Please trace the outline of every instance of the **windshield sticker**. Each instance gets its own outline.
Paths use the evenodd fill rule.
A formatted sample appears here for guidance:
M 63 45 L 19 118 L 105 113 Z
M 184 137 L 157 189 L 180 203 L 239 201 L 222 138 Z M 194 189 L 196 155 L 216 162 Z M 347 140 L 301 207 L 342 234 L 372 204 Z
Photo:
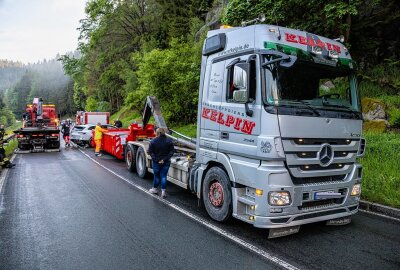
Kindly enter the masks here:
M 202 111 L 202 118 L 210 120 L 219 124 L 222 125 L 229 127 L 233 126 L 234 129 L 250 135 L 251 135 L 253 130 L 256 125 L 256 123 L 252 121 L 231 115 L 232 114 L 225 114 L 222 112 L 214 109 L 206 108 L 204 107 Z

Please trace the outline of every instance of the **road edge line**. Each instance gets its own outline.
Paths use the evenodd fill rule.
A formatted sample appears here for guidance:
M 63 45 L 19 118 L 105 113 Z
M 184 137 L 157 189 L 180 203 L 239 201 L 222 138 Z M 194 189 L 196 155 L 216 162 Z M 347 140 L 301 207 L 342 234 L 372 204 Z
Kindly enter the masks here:
M 252 252 L 262 257 L 267 260 L 276 264 L 285 269 L 290 270 L 298 270 L 298 268 L 283 260 L 273 255 L 262 249 L 255 246 L 215 225 L 210 223 L 202 218 L 180 207 L 175 204 L 168 201 L 160 197 L 150 193 L 148 190 L 136 184 L 131 182 L 130 180 L 108 168 L 90 156 L 80 149 L 78 149 L 79 151 L 95 163 L 101 167 L 122 180 L 128 184 L 144 192 L 154 198 L 184 215 L 197 222 L 220 235 L 227 239 Z

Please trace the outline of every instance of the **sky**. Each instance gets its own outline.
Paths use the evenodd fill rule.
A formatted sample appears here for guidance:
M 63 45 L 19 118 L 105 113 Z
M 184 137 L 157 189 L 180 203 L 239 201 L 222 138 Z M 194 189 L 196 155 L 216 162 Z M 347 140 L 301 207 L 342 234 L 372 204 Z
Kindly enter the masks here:
M 24 63 L 35 63 L 44 59 L 51 59 L 55 57 L 57 53 L 61 54 L 74 51 L 77 47 L 79 33 L 78 28 L 80 19 L 84 18 L 85 0 L 0 0 L 0 59 L 4 59 L 23 62 Z

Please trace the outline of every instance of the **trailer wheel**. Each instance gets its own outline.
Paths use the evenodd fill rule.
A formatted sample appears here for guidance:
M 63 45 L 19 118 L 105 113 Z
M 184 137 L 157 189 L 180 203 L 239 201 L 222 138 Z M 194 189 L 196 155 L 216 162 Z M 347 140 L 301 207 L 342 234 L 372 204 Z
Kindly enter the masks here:
M 232 197 L 230 184 L 229 177 L 223 169 L 219 167 L 213 167 L 207 171 L 202 187 L 202 192 L 203 202 L 205 206 L 207 212 L 211 218 L 217 221 L 222 222 L 226 221 L 231 217 L 232 211 Z
M 148 174 L 146 164 L 146 159 L 145 150 L 141 147 L 139 147 L 136 152 L 136 171 L 139 177 L 145 179 L 143 178 L 147 178 Z
M 127 169 L 131 172 L 135 172 L 136 170 L 136 151 L 135 147 L 131 145 L 127 145 L 125 152 L 125 158 Z

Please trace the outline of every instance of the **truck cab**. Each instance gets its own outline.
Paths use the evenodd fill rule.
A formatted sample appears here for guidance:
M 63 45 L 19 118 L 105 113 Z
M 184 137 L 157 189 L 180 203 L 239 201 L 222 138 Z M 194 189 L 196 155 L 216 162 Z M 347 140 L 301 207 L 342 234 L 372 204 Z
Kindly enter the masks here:
M 357 212 L 361 188 L 362 166 L 357 161 L 357 157 L 363 156 L 366 141 L 362 138 L 362 116 L 356 80 L 356 65 L 345 46 L 337 41 L 305 32 L 272 25 L 255 25 L 246 27 L 210 30 L 204 43 L 199 93 L 197 143 L 195 169 L 191 174 L 191 187 L 204 202 L 207 211 L 213 219 L 223 221 L 230 215 L 261 228 L 280 228 L 289 227 L 296 231 L 301 224 L 322 221 L 341 224 L 349 221 L 348 217 Z

